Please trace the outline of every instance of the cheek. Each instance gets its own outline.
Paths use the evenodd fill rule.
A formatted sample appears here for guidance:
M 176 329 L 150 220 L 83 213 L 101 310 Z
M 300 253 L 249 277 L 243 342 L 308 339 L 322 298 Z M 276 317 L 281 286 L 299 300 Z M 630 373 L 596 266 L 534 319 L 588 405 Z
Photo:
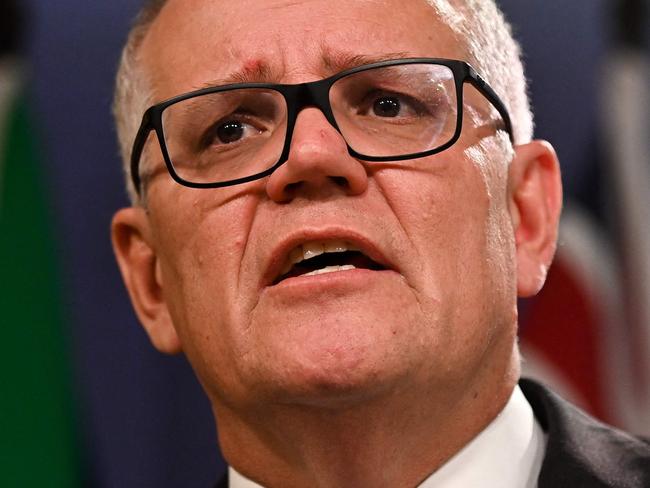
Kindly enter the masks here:
M 246 241 L 246 221 L 245 217 L 235 218 L 242 212 L 230 211 L 225 207 L 206 209 L 195 206 L 189 211 L 166 216 L 161 219 L 160 226 L 161 257 L 171 279 L 169 284 L 184 295 L 196 288 L 208 293 L 217 290 L 222 293 L 230 289 L 237 281 L 237 273 Z
M 416 266 L 411 269 L 409 279 L 415 288 L 421 292 L 420 300 L 432 319 L 446 323 L 463 322 L 468 332 L 487 317 L 493 315 L 490 310 L 493 306 L 501 307 L 504 288 L 502 282 L 507 275 L 503 248 L 509 248 L 501 228 L 504 224 L 503 203 L 494 199 L 502 198 L 487 190 L 493 186 L 480 167 L 458 156 L 445 166 L 438 166 L 430 173 L 395 169 L 391 176 L 388 171 L 378 178 L 390 206 L 413 247 Z
M 240 264 L 247 244 L 249 232 L 258 200 L 253 195 L 228 189 L 212 190 L 182 188 L 175 184 L 166 200 L 176 202 L 173 206 L 167 205 L 166 211 L 156 215 L 156 225 L 163 251 L 170 268 L 182 286 L 190 286 L 194 283 L 214 287 L 228 288 L 237 281 Z
M 209 200 L 208 190 L 203 190 L 202 200 L 177 199 L 178 204 L 169 212 L 156 215 L 157 238 L 163 273 L 165 298 L 185 352 L 198 369 L 203 369 L 197 363 L 228 355 L 231 330 L 241 321 L 237 318 L 244 316 L 250 294 L 243 293 L 239 286 L 246 281 L 241 279 L 241 265 L 248 241 L 248 235 L 255 207 L 255 199 L 245 196 L 215 203 Z
M 485 255 L 489 210 L 492 203 L 484 181 L 476 167 L 467 161 L 457 164 L 451 157 L 451 163 L 436 166 L 430 172 L 397 169 L 386 171 L 379 180 L 383 192 L 401 227 L 414 247 L 419 270 L 424 271 L 430 283 L 468 273 L 462 269 L 480 262 L 478 255 Z

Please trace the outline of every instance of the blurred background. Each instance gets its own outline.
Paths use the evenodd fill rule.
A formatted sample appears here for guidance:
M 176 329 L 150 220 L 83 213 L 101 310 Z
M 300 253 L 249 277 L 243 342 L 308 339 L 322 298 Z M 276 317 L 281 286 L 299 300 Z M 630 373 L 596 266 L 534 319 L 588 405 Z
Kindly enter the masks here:
M 0 0 L 0 329 L 3 347 L 0 356 L 0 487 L 143 487 L 211 486 L 223 469 L 209 406 L 183 357 L 164 357 L 154 350 L 135 318 L 120 279 L 109 243 L 109 221 L 114 210 L 127 204 L 110 112 L 114 75 L 121 46 L 140 1 L 89 2 L 83 0 Z M 542 294 L 521 304 L 521 342 L 527 374 L 543 379 L 601 419 L 635 432 L 650 435 L 650 69 L 650 5 L 648 0 L 500 0 L 524 49 L 539 137 L 552 141 L 560 156 L 567 195 L 558 256 Z

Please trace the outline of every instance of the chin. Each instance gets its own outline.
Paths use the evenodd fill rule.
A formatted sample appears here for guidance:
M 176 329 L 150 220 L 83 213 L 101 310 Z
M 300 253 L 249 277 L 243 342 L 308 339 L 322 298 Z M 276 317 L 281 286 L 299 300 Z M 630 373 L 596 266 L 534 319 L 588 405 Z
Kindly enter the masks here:
M 344 370 L 343 368 L 329 368 L 331 369 L 309 370 L 302 370 L 290 378 L 284 378 L 282 391 L 276 391 L 276 395 L 281 396 L 284 403 L 315 407 L 336 409 L 352 407 L 356 404 L 367 404 L 371 399 L 379 397 L 391 390 L 395 382 L 393 373 L 387 374 L 381 371 Z
M 417 368 L 432 352 L 426 348 L 426 336 L 435 333 L 429 321 L 420 316 L 411 296 L 400 288 L 390 292 L 370 286 L 352 293 L 312 295 L 311 300 L 275 300 L 264 303 L 247 326 L 246 349 L 241 379 L 264 398 L 271 398 L 275 401 L 294 401 L 316 405 L 340 405 L 399 388 L 410 369 Z
M 298 341 L 285 340 L 275 344 L 273 363 L 257 364 L 264 369 L 262 376 L 266 377 L 262 388 L 273 388 L 268 393 L 274 397 L 283 401 L 300 403 L 306 405 L 339 407 L 376 396 L 399 384 L 400 369 L 405 367 L 404 361 L 396 361 L 396 350 L 388 350 L 387 343 L 369 333 L 363 334 L 363 327 L 357 326 L 353 333 L 343 334 L 340 330 L 335 333 L 318 335 L 320 340 Z

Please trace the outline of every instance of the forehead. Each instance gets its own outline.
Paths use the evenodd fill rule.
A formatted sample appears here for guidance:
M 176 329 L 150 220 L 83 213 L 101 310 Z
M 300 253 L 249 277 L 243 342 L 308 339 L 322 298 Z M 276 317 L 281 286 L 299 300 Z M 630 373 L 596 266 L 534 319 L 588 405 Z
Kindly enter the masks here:
M 268 81 L 290 83 L 309 81 L 330 75 L 345 68 L 371 61 L 397 57 L 429 57 L 464 58 L 464 48 L 450 28 L 425 0 L 306 0 L 298 1 L 276 0 L 241 0 L 234 2 L 219 0 L 169 0 L 151 27 L 141 46 L 140 59 L 144 65 L 156 101 L 223 80 L 236 81 L 243 76 L 248 81 Z

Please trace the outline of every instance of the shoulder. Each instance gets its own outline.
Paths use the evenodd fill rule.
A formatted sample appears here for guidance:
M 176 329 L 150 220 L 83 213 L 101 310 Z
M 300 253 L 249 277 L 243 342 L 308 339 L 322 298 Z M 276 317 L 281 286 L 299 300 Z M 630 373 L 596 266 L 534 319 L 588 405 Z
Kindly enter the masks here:
M 589 416 L 543 386 L 530 380 L 521 380 L 520 386 L 547 435 L 547 446 L 539 480 L 539 488 L 553 487 L 590 488 L 606 487 L 629 488 L 650 487 L 650 440 L 634 436 L 604 424 Z

